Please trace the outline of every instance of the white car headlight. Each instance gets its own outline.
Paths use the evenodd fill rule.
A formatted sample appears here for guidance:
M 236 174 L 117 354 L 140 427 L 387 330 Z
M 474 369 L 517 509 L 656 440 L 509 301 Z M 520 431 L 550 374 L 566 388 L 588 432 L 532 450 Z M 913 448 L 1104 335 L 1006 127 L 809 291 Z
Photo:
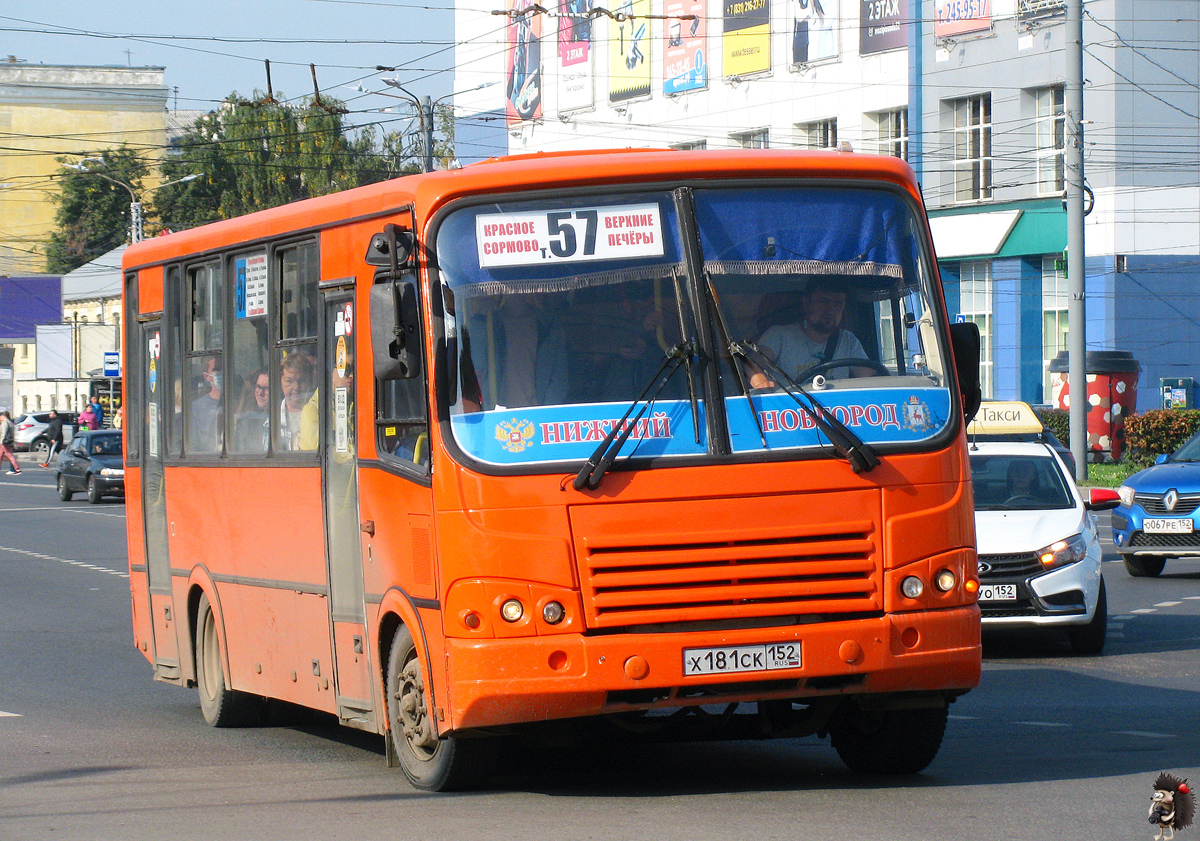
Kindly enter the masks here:
M 1058 541 L 1038 551 L 1037 556 L 1044 569 L 1053 569 L 1065 566 L 1082 560 L 1087 555 L 1087 543 L 1082 534 L 1078 534 L 1064 540 Z
M 1134 504 L 1134 497 L 1135 493 L 1133 488 L 1126 485 L 1121 485 L 1118 489 L 1118 496 L 1123 506 L 1130 507 Z
M 104 468 L 100 470 L 100 475 L 104 477 L 110 477 L 112 478 L 123 477 L 125 471 L 121 468 Z

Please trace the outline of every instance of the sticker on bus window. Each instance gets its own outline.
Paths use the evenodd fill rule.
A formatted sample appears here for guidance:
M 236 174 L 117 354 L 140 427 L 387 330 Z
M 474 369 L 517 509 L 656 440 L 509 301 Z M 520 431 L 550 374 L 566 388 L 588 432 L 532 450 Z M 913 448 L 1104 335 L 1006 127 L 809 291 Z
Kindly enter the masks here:
M 241 318 L 261 316 L 267 313 L 268 268 L 266 253 L 258 253 L 235 259 L 235 267 L 237 303 L 237 317 Z
M 482 268 L 621 259 L 662 256 L 664 252 L 661 215 L 657 203 L 513 213 L 484 214 L 476 217 L 476 232 L 479 263 Z

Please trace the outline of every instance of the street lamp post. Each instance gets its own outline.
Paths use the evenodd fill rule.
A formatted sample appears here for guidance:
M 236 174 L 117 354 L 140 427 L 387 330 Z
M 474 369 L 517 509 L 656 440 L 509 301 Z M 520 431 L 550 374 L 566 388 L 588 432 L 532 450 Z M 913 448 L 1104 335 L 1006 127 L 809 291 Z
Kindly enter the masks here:
M 104 161 L 100 159 L 91 158 L 74 164 L 65 164 L 67 168 L 94 175 L 126 189 L 129 193 L 131 198 L 130 207 L 130 242 L 140 242 L 143 238 L 143 211 L 142 204 L 132 186 L 120 180 L 111 177 L 86 166 L 91 161 Z M 201 177 L 202 173 L 194 173 L 179 179 L 161 184 L 143 191 L 149 193 L 165 187 L 188 182 Z
M 425 96 L 422 101 L 406 89 L 395 78 L 382 78 L 381 81 L 388 86 L 399 90 L 406 94 L 405 98 L 413 104 L 417 111 L 421 131 L 423 171 L 427 173 L 433 171 L 433 104 L 429 96 Z

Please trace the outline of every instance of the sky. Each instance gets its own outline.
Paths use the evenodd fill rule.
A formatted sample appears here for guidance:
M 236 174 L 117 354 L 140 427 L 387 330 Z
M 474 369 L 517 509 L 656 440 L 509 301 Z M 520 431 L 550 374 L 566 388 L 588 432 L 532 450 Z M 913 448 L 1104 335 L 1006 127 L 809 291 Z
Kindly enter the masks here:
M 404 105 L 367 91 L 389 91 L 378 79 L 395 76 L 414 95 L 438 97 L 453 92 L 453 4 L 448 0 L 423 4 L 398 0 L 123 0 L 114 3 L 87 0 L 3 0 L 0 4 L 0 62 L 11 55 L 30 64 L 164 66 L 170 109 L 209 111 L 233 91 L 249 98 L 255 90 L 267 91 L 264 58 L 271 63 L 272 88 L 277 99 L 296 99 L 314 92 L 310 63 L 315 63 L 320 89 L 346 102 L 352 112 Z M 397 72 L 376 72 L 376 65 L 397 67 Z

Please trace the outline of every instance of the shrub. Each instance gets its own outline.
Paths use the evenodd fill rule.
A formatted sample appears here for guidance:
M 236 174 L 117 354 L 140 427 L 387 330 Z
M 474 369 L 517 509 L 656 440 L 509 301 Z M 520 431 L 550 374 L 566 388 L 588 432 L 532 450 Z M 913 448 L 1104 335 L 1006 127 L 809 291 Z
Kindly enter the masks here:
M 1046 427 L 1062 442 L 1069 448 L 1070 444 L 1069 423 L 1069 410 L 1051 408 L 1053 409 L 1036 410 L 1035 413 Z
M 1126 438 L 1129 460 L 1139 464 L 1152 464 L 1157 455 L 1172 452 L 1200 429 L 1200 410 L 1178 410 L 1153 410 L 1129 416 L 1126 420 Z

